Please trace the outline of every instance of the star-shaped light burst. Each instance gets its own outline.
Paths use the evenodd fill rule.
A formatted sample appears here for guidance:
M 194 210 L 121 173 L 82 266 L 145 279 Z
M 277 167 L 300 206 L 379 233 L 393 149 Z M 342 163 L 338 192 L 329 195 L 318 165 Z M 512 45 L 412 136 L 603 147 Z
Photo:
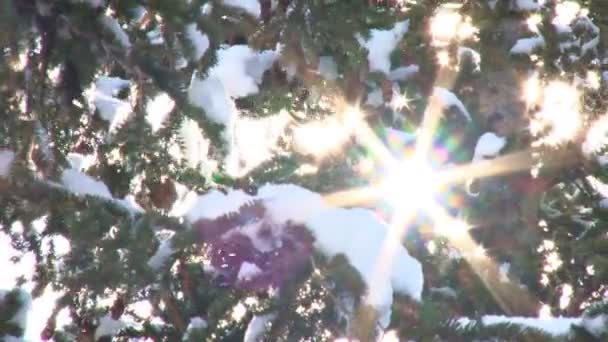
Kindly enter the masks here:
M 424 209 L 434 204 L 436 193 L 442 188 L 439 180 L 435 178 L 434 170 L 430 167 L 422 157 L 414 157 L 407 160 L 401 161 L 396 161 L 388 169 L 386 175 L 380 185 L 380 191 L 385 200 L 393 207 L 401 208 L 406 207 L 416 209 Z

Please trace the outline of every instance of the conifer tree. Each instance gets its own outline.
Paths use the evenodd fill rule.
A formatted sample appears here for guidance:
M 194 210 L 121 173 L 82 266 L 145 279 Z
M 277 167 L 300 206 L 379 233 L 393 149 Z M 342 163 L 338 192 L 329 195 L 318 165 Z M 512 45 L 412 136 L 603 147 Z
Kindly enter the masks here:
M 608 4 L 601 0 L 350 0 L 190 0 L 186 1 L 102 0 L 1 0 L 0 9 L 0 245 L 0 338 L 9 341 L 303 341 L 602 341 L 608 338 L 608 180 L 606 95 L 608 87 L 607 23 Z

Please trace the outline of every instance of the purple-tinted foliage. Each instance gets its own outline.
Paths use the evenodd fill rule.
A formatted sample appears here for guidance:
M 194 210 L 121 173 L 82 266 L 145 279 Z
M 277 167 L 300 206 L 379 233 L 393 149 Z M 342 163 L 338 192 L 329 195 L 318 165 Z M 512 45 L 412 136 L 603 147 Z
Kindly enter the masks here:
M 263 291 L 270 287 L 278 288 L 304 268 L 313 250 L 313 238 L 304 225 L 289 223 L 276 223 L 268 216 L 263 201 L 257 200 L 242 206 L 237 212 L 226 215 L 213 220 L 203 219 L 198 221 L 195 225 L 198 230 L 200 241 L 206 243 L 216 279 L 220 286 L 233 286 L 240 289 L 256 291 Z M 239 279 L 239 273 L 244 263 L 255 265 L 259 270 Z

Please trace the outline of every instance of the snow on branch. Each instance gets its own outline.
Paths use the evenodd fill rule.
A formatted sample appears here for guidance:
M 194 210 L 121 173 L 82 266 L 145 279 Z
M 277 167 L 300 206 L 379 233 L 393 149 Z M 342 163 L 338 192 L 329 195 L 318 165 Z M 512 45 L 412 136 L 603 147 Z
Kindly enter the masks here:
M 10 173 L 10 171 L 15 155 L 11 150 L 5 149 L 0 149 L 0 177 L 8 177 Z
M 370 210 L 334 208 L 325 203 L 321 195 L 292 184 L 262 186 L 254 197 L 239 190 L 232 190 L 225 194 L 215 191 L 202 195 L 190 194 L 172 214 L 180 213 L 193 222 L 200 238 L 209 248 L 206 254 L 210 256 L 211 272 L 225 283 L 248 289 L 261 289 L 278 286 L 302 269 L 312 252 L 313 247 L 330 258 L 340 254 L 345 255 L 353 267 L 358 270 L 369 289 L 365 301 L 379 311 L 383 325 L 388 324 L 394 292 L 405 294 L 417 300 L 421 298 L 423 280 L 421 264 L 409 255 L 406 249 L 400 244 L 396 244 L 391 265 L 386 272 L 376 272 L 378 265 L 383 262 L 385 244 L 388 240 L 388 226 Z M 162 254 L 166 246 L 162 246 L 155 255 Z
M 360 44 L 368 50 L 368 58 L 370 71 L 379 71 L 389 75 L 391 66 L 390 55 L 404 35 L 408 32 L 409 26 L 409 19 L 401 22 L 396 23 L 392 29 L 388 30 L 381 30 L 375 29 L 371 30 L 369 39 L 365 40 L 360 36 L 356 36 Z
M 534 37 L 518 39 L 515 45 L 511 48 L 510 53 L 514 55 L 518 55 L 525 54 L 529 55 L 536 52 L 541 49 L 545 47 L 545 39 L 541 36 L 536 36 Z

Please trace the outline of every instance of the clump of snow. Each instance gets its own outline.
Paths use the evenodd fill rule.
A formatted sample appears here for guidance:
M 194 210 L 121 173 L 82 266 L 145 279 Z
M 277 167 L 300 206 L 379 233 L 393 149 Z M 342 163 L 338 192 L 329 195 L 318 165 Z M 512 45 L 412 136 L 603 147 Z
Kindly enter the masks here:
M 134 109 L 129 102 L 120 99 L 116 97 L 119 92 L 130 85 L 129 81 L 116 77 L 99 76 L 91 88 L 85 90 L 85 95 L 91 107 L 95 108 L 103 119 L 110 123 L 110 132 L 112 132 L 126 121 Z
M 543 317 L 539 318 L 531 317 L 520 317 L 514 316 L 510 317 L 506 316 L 490 315 L 482 316 L 481 322 L 485 325 L 493 325 L 506 323 L 517 324 L 538 329 L 555 336 L 565 335 L 565 334 L 569 333 L 572 325 L 579 325 L 582 318 L 555 317 Z M 462 318 L 458 320 L 461 325 L 465 326 L 471 323 L 471 320 L 467 318 Z
M 161 241 L 161 242 L 157 250 L 153 256 L 148 260 L 148 266 L 154 270 L 158 270 L 162 268 L 166 263 L 168 259 L 174 252 L 172 241 L 168 239 Z
M 191 318 L 186 330 L 183 340 L 185 341 L 189 340 L 191 334 L 192 334 L 193 330 L 201 329 L 205 329 L 209 326 L 208 325 L 207 321 L 201 317 L 197 316 Z
M 168 94 L 162 92 L 156 96 L 152 99 L 148 100 L 146 106 L 146 120 L 150 125 L 153 132 L 157 132 L 162 126 L 169 114 L 173 110 L 175 103 Z
M 444 88 L 440 87 L 435 87 L 432 94 L 430 101 L 439 104 L 445 108 L 456 107 L 465 118 L 467 121 L 471 121 L 471 117 L 468 111 L 464 105 L 458 97 L 452 92 Z
M 392 29 L 388 30 L 381 30 L 375 29 L 371 30 L 369 39 L 365 41 L 360 37 L 358 37 L 360 44 L 368 50 L 368 58 L 370 71 L 379 71 L 388 74 L 391 66 L 390 59 L 390 55 L 398 43 L 409 28 L 409 20 L 396 23 Z
M 121 206 L 132 214 L 139 213 L 144 211 L 135 200 L 134 195 L 128 195 L 121 199 L 113 198 L 106 184 L 75 169 L 65 169 L 62 173 L 61 182 L 65 189 L 78 196 L 88 195 L 110 200 L 116 204 Z
M 262 270 L 256 265 L 252 263 L 247 262 L 243 262 L 239 270 L 237 277 L 238 280 L 248 281 L 249 280 L 262 272 Z
M 411 77 L 419 72 L 419 66 L 417 65 L 408 65 L 410 66 L 399 67 L 392 70 L 389 74 L 389 79 L 392 81 L 405 81 L 411 78 Z
M 236 45 L 220 49 L 217 53 L 218 63 L 209 71 L 209 77 L 216 77 L 224 85 L 229 96 L 237 98 L 247 96 L 258 92 L 258 85 L 264 72 L 272 65 L 277 56 L 275 51 L 268 50 L 259 52 L 252 49 L 246 45 Z
M 7 149 L 0 149 L 0 177 L 5 177 L 9 176 L 10 171 L 12 163 L 14 159 L 15 153 Z
M 64 187 L 71 192 L 77 195 L 90 195 L 109 199 L 113 198 L 105 183 L 97 180 L 83 173 L 73 169 L 67 169 L 62 172 L 61 181 Z
M 257 18 L 261 16 L 261 8 L 260 4 L 258 0 L 223 0 L 224 4 L 228 6 L 235 7 L 243 10 L 248 13 Z
M 222 124 L 226 126 L 230 129 L 234 124 L 238 116 L 238 112 L 234 103 L 221 81 L 217 78 L 211 76 L 203 80 L 193 75 L 188 92 L 189 100 L 192 105 L 202 108 L 205 112 L 207 118 L 216 123 Z
M 540 7 L 539 3 L 535 0 L 513 0 L 512 6 L 512 10 L 517 11 L 523 12 L 526 11 L 535 11 L 539 9 Z
M 496 157 L 504 147 L 506 144 L 506 138 L 499 136 L 492 132 L 485 132 L 478 140 L 474 152 L 473 160 L 476 161 Z
M 41 251 L 45 254 L 49 254 L 51 245 L 52 244 L 54 248 L 55 257 L 60 258 L 68 254 L 71 250 L 71 242 L 62 235 L 58 234 L 50 234 L 52 235 L 47 235 L 42 238 L 41 243 Z
M 86 171 L 92 166 L 96 163 L 97 158 L 96 154 L 83 154 L 71 152 L 66 155 L 66 157 L 72 169 L 79 171 Z
M 188 197 L 184 202 L 183 207 L 177 212 L 182 211 L 186 216 L 189 221 L 194 222 L 200 219 L 214 219 L 226 214 L 236 212 L 243 205 L 251 202 L 253 198 L 241 190 L 230 190 L 226 195 L 216 190 L 214 190 L 199 196 L 191 192 Z
M 307 189 L 291 184 L 281 184 L 277 185 L 269 184 L 259 188 L 257 197 L 263 200 L 270 216 L 272 216 L 274 222 L 283 223 L 290 221 L 297 223 L 303 223 L 312 215 L 328 208 L 323 200 L 322 196 Z
M 376 88 L 370 92 L 367 97 L 366 104 L 367 105 L 377 108 L 381 106 L 384 102 L 384 101 L 381 88 Z
M 120 204 L 132 214 L 143 213 L 144 209 L 137 203 L 134 195 L 128 194 L 130 195 L 126 195 L 123 199 L 114 199 L 116 203 Z
M 320 56 L 319 59 L 318 72 L 324 79 L 332 81 L 337 79 L 338 75 L 337 65 L 334 58 L 331 56 Z
M 387 256 L 386 249 L 389 230 L 386 224 L 380 221 L 372 211 L 364 209 L 351 209 L 333 208 L 326 203 L 321 195 L 292 184 L 266 185 L 260 188 L 257 196 L 250 196 L 240 190 L 230 190 L 226 195 L 215 190 L 201 196 L 191 193 L 182 206 L 181 211 L 189 221 L 193 222 L 201 218 L 212 219 L 235 212 L 243 205 L 255 201 L 261 201 L 267 210 L 267 215 L 276 223 L 280 224 L 286 222 L 304 223 L 315 238 L 315 247 L 328 257 L 333 257 L 339 254 L 345 255 L 353 266 L 358 270 L 368 287 L 366 302 L 378 310 L 383 317 L 382 322 L 386 324 L 390 314 L 393 293 L 397 292 L 409 295 L 415 299 L 420 300 L 423 283 L 422 269 L 420 263 L 409 255 L 406 249 L 398 243 L 390 247 L 391 252 Z M 245 278 L 257 272 L 256 268 L 243 264 L 239 271 L 239 278 Z M 240 233 L 246 234 L 248 229 L 254 231 L 259 227 L 255 225 L 248 225 L 240 229 Z M 387 272 L 378 272 L 378 265 L 389 263 Z M 264 250 L 263 246 L 259 246 L 260 250 Z
M 513 54 L 527 54 L 529 55 L 539 50 L 540 49 L 544 48 L 545 44 L 545 39 L 541 36 L 536 36 L 534 37 L 518 39 L 515 45 L 511 48 L 510 53 Z
M 131 44 L 128 36 L 121 26 L 117 19 L 113 17 L 106 13 L 106 15 L 101 16 L 100 20 L 107 29 L 112 32 L 118 42 L 126 49 L 130 48 Z
M 388 227 L 378 219 L 372 211 L 364 209 L 345 209 L 339 208 L 324 211 L 311 217 L 306 223 L 316 239 L 315 245 L 322 253 L 331 258 L 339 254 L 345 255 L 353 267 L 358 270 L 364 281 L 368 286 L 368 292 L 365 301 L 376 309 L 381 314 L 383 323 L 389 324 L 386 318 L 390 318 L 393 291 L 406 294 L 417 300 L 421 298 L 423 283 L 422 267 L 419 262 L 410 256 L 403 246 L 399 245 L 394 246 L 394 254 L 386 253 L 386 245 L 388 233 Z M 387 272 L 378 272 L 378 266 L 387 263 L 393 264 Z M 391 260 L 384 260 L 386 256 L 395 257 Z
M 97 341 L 100 337 L 107 336 L 114 336 L 119 332 L 127 326 L 121 319 L 116 320 L 112 318 L 110 314 L 107 314 L 100 319 L 99 324 L 95 331 L 94 337 Z
M 507 262 L 500 264 L 499 271 L 500 282 L 508 282 L 510 281 L 509 276 L 510 267 L 511 267 L 510 263 Z
M 209 72 L 208 77 L 203 80 L 193 74 L 188 93 L 188 97 L 191 104 L 203 109 L 210 120 L 224 125 L 229 129 L 226 133 L 227 140 L 231 141 L 233 127 L 238 115 L 233 99 L 250 95 L 258 92 L 258 85 L 261 81 L 263 73 L 270 67 L 278 55 L 277 51 L 268 51 L 258 52 L 245 45 L 235 45 L 228 47 L 224 47 L 217 52 L 218 62 Z
M 186 37 L 190 40 L 193 49 L 192 54 L 192 58 L 196 61 L 200 59 L 204 54 L 210 46 L 210 42 L 208 36 L 200 31 L 195 23 L 189 23 L 185 28 Z
M 165 43 L 165 42 L 164 38 L 160 29 L 153 29 L 146 33 L 146 35 L 151 45 L 161 45 Z
M 271 314 L 259 315 L 255 315 L 249 323 L 245 332 L 243 342 L 255 342 L 259 341 L 259 337 L 263 334 L 269 323 L 276 318 L 276 314 L 270 313 Z

